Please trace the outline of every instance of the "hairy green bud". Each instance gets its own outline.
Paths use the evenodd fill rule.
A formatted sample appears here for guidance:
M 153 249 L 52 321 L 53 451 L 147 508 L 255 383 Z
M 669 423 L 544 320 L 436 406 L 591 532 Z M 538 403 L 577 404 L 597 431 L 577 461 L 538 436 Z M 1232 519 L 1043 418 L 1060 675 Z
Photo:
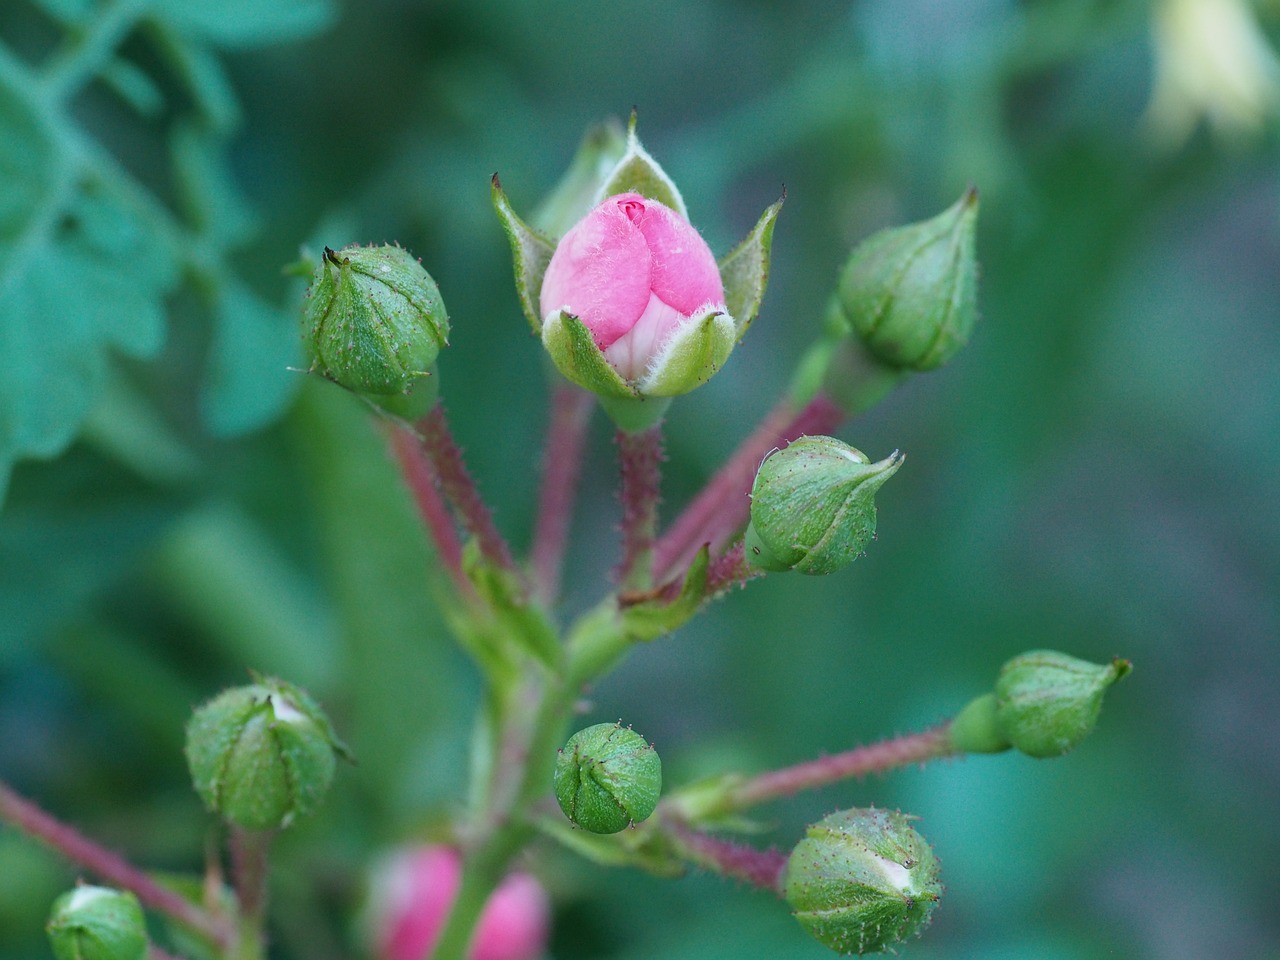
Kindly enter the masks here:
M 449 326 L 444 304 L 434 280 L 411 254 L 396 245 L 369 246 L 350 245 L 335 252 L 327 247 L 314 275 L 303 311 L 304 335 L 312 357 L 312 368 L 327 378 L 404 416 L 425 413 L 435 399 L 435 384 L 430 375 L 440 349 L 447 345 Z
M 906 458 L 897 452 L 873 465 L 863 453 L 837 439 L 821 436 L 806 436 L 767 456 L 758 471 L 752 488 L 751 520 L 746 537 L 746 557 L 754 566 L 771 571 L 795 570 L 804 574 L 819 575 L 832 573 L 856 559 L 875 536 L 876 521 L 875 494 Z
M 790 856 L 783 882 L 784 895 L 800 924 L 816 939 L 839 954 L 861 954 L 885 949 L 922 930 L 941 894 L 937 861 L 927 842 L 910 825 L 908 815 L 869 808 L 836 812 L 809 828 Z
M 256 830 L 280 829 L 314 809 L 330 786 L 335 772 L 335 753 L 346 754 L 346 749 L 336 738 L 326 717 L 312 698 L 302 689 L 270 677 L 251 685 L 229 689 L 196 710 L 187 727 L 186 755 L 196 791 L 211 811 L 244 828 Z
M 616 833 L 649 817 L 655 809 L 661 789 L 661 761 L 654 747 L 632 729 L 618 724 L 602 723 L 584 729 L 573 735 L 559 754 L 554 773 L 554 790 L 561 809 L 569 819 L 590 832 L 602 834 Z
M 82 885 L 61 896 L 54 902 L 46 929 L 54 955 L 59 960 L 143 960 L 147 952 L 147 938 L 144 915 L 136 897 L 131 893 L 98 886 Z
M 1093 730 L 1106 690 L 1132 670 L 1130 661 L 1117 659 L 1108 664 L 1098 665 L 1056 651 L 1038 650 L 1022 654 L 1005 663 L 997 680 L 995 718 L 1001 733 L 1015 748 L 1032 757 L 1045 758 L 1061 756 L 1077 745 Z
M 952 207 L 930 220 L 881 231 L 856 246 L 840 275 L 837 292 L 837 310 L 827 322 L 857 334 L 880 361 L 895 368 L 923 371 L 937 368 L 950 360 L 967 342 L 977 318 L 975 235 L 978 196 L 972 187 Z

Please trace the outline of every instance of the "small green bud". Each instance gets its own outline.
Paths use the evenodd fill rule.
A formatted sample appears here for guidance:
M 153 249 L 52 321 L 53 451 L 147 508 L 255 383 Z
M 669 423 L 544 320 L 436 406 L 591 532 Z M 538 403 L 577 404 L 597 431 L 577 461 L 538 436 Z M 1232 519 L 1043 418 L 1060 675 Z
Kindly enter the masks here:
M 554 776 L 554 790 L 561 809 L 570 820 L 592 833 L 612 834 L 649 817 L 655 809 L 661 789 L 661 761 L 655 749 L 636 732 L 619 724 L 602 723 L 584 729 L 573 735 L 558 755 Z
M 937 860 L 927 842 L 909 824 L 908 815 L 869 808 L 836 812 L 809 828 L 790 856 L 783 883 L 784 895 L 802 926 L 817 940 L 842 955 L 883 950 L 924 928 L 941 893 Z
M 996 721 L 1002 734 L 1015 748 L 1032 757 L 1043 758 L 1060 756 L 1075 747 L 1090 733 L 1097 719 L 1105 690 L 1132 670 L 1128 660 L 1115 659 L 1110 664 L 1098 665 L 1054 651 L 1040 650 L 1025 653 L 1008 661 L 1002 668 L 996 686 Z
M 336 739 L 327 718 L 305 690 L 272 678 L 262 678 L 256 684 L 229 689 L 196 710 L 187 727 L 186 753 L 194 785 L 209 810 L 246 829 L 263 830 L 282 828 L 316 807 L 331 783 L 335 768 L 335 752 L 345 754 L 346 748 Z
M 369 246 L 350 245 L 336 252 L 327 247 L 315 272 L 303 311 L 304 336 L 312 355 L 312 369 L 339 384 L 403 415 L 424 412 L 435 399 L 435 387 L 431 373 L 440 349 L 447 345 L 449 326 L 444 304 L 434 280 L 411 254 L 396 245 Z
M 930 220 L 878 232 L 857 246 L 844 267 L 838 283 L 838 314 L 833 319 L 858 335 L 878 359 L 892 367 L 921 371 L 937 368 L 950 360 L 967 342 L 977 318 L 975 232 L 978 199 L 976 190 L 970 188 L 955 205 Z
M 81 885 L 55 900 L 46 929 L 54 955 L 60 960 L 143 960 L 147 952 L 147 938 L 144 915 L 137 899 L 132 893 L 97 886 Z
M 746 536 L 746 556 L 751 564 L 768 571 L 796 570 L 800 573 L 818 575 L 834 572 L 857 558 L 876 534 L 875 492 L 902 464 L 905 456 L 897 452 L 873 465 L 863 453 L 840 441 L 826 436 L 806 436 L 767 456 L 758 471 L 752 488 L 751 520 Z

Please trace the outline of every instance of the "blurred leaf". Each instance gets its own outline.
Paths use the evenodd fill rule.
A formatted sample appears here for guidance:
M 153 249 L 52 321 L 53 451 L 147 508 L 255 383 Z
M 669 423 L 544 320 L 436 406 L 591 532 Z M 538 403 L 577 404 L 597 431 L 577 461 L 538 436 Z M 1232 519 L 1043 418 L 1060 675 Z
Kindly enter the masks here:
M 247 47 L 308 36 L 328 26 L 336 15 L 337 7 L 333 0 L 223 0 L 217 3 L 200 3 L 187 0 L 157 0 L 156 6 L 161 15 L 183 31 L 192 33 L 223 47 Z
M 92 179 L 77 182 L 35 113 L 0 77 L 0 172 L 5 183 L 0 211 L 0 355 L 10 358 L 0 384 L 0 495 L 13 461 L 24 456 L 52 456 L 70 443 L 103 383 L 107 350 L 113 347 L 140 358 L 154 355 L 164 339 L 163 298 L 177 280 L 176 264 L 169 249 L 149 229 L 133 206 Z
M 279 416 L 301 383 L 303 376 L 294 369 L 302 363 L 296 319 L 272 307 L 234 279 L 228 278 L 219 292 L 215 313 L 215 337 L 201 401 L 203 415 L 214 434 L 226 436 L 247 432 L 268 424 Z

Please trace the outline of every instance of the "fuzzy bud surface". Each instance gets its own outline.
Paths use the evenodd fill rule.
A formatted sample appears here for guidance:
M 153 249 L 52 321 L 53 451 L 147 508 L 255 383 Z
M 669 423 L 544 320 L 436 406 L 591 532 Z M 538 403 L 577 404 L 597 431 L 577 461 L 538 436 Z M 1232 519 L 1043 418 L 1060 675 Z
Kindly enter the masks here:
M 579 318 L 611 367 L 627 382 L 641 382 L 661 365 L 677 334 L 696 320 L 726 312 L 724 288 L 714 256 L 701 236 L 681 215 L 660 202 L 633 192 L 610 197 L 595 207 L 560 239 L 545 273 L 540 293 L 540 307 L 547 324 L 561 311 Z
M 554 790 L 561 809 L 570 820 L 592 833 L 613 834 L 649 817 L 656 807 L 661 788 L 661 761 L 654 747 L 631 728 L 612 723 L 594 725 L 576 733 L 559 753 L 554 774 Z
M 862 954 L 886 949 L 925 927 L 941 893 L 937 861 L 927 842 L 911 827 L 906 814 L 874 809 L 853 809 L 832 814 L 810 828 L 790 856 L 784 881 L 784 894 L 798 921 L 813 937 L 839 954 Z
M 60 960 L 143 960 L 147 952 L 147 938 L 144 915 L 137 899 L 132 893 L 98 886 L 82 885 L 58 898 L 53 905 L 47 927 L 53 954 Z

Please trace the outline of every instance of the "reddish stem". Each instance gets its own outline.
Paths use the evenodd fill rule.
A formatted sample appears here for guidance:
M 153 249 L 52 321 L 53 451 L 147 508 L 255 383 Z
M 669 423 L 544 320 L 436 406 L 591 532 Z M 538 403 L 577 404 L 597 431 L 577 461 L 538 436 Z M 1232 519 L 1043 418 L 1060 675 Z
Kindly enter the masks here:
M 762 774 L 745 781 L 732 791 L 729 809 L 740 810 L 767 801 L 842 780 L 883 772 L 907 765 L 958 754 L 948 736 L 949 721 L 928 730 L 857 747 L 851 750 Z
M 798 412 L 785 397 L 738 448 L 654 545 L 654 576 L 659 582 L 686 568 L 703 545 L 709 544 L 713 555 L 717 554 L 748 521 L 750 506 L 749 493 L 759 464 L 771 450 L 802 435 L 831 433 L 847 418 L 844 410 L 824 394 L 820 393 Z
M 274 834 L 267 831 L 254 831 L 232 826 L 230 832 L 230 845 L 234 886 L 243 918 L 248 921 L 254 930 L 260 930 L 266 912 L 268 860 L 268 853 Z
M 552 603 L 558 595 L 573 506 L 581 472 L 583 450 L 594 398 L 592 394 L 568 384 L 559 384 L 554 391 L 551 415 L 544 452 L 543 471 L 538 514 L 531 556 L 534 580 L 538 594 L 545 603 Z
M 476 538 L 482 554 L 493 564 L 512 572 L 516 569 L 509 548 L 494 524 L 491 512 L 481 497 L 466 467 L 462 454 L 451 433 L 442 404 L 438 404 L 417 423 L 424 449 L 434 468 L 444 493 L 457 512 L 464 527 Z
M 619 430 L 616 437 L 620 457 L 623 555 L 618 571 L 618 579 L 624 588 L 646 589 L 652 584 L 652 552 L 657 523 L 657 511 L 660 493 L 660 464 L 663 458 L 661 424 L 636 433 Z
M 763 571 L 753 567 L 746 561 L 744 540 L 739 539 L 727 549 L 725 553 L 711 562 L 708 573 L 707 594 L 713 596 L 735 586 L 743 586 L 750 580 L 764 575 Z
M 217 944 L 224 951 L 233 944 L 234 930 L 175 892 L 159 885 L 143 872 L 119 856 L 85 837 L 72 827 L 57 820 L 0 781 L 0 817 L 21 831 L 41 841 L 111 884 L 133 892 L 144 906 L 169 916 Z
M 396 426 L 391 429 L 390 439 L 404 479 L 412 494 L 421 516 L 434 543 L 439 560 L 457 587 L 467 596 L 473 591 L 462 568 L 462 549 L 455 527 L 437 487 L 435 472 L 416 435 L 409 428 Z
M 670 822 L 666 825 L 678 844 L 682 856 L 705 869 L 746 882 L 761 889 L 779 893 L 781 876 L 789 857 L 778 849 L 760 850 L 697 831 L 679 822 Z

